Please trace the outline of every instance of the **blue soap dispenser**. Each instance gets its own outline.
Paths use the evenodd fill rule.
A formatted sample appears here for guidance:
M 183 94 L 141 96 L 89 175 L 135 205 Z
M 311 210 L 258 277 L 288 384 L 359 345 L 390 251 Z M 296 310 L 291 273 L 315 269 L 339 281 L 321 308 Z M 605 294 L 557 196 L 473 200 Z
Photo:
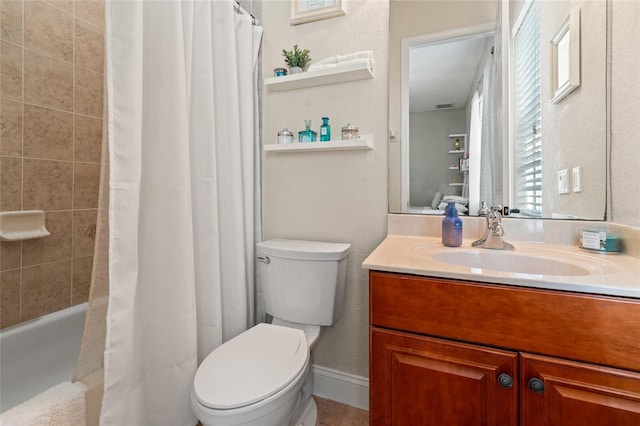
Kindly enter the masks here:
M 445 210 L 445 216 L 442 222 L 442 244 L 451 247 L 459 247 L 462 243 L 462 221 L 459 217 L 454 201 L 449 201 Z

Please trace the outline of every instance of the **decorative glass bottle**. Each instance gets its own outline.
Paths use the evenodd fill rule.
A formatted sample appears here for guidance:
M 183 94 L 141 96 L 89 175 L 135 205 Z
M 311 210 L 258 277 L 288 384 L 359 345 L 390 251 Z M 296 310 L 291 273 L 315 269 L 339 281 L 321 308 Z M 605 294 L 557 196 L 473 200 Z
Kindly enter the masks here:
M 317 133 L 314 131 L 310 129 L 311 125 L 311 120 L 305 120 L 305 129 L 304 131 L 300 131 L 298 132 L 299 136 L 299 142 L 315 142 Z
M 322 117 L 323 123 L 320 128 L 320 141 L 323 142 L 327 142 L 331 140 L 331 128 L 329 124 L 328 125 L 329 118 L 327 117 Z

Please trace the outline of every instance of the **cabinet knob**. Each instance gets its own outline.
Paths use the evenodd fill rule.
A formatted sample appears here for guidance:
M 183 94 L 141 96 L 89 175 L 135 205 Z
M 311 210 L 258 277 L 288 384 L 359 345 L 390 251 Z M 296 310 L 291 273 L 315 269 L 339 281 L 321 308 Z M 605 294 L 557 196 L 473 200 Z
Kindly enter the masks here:
M 535 378 L 531 378 L 528 382 L 528 386 L 533 392 L 537 393 L 541 393 L 543 392 L 545 387 L 543 382 L 539 379 Z
M 503 373 L 498 376 L 498 382 L 502 387 L 507 388 L 512 388 L 514 384 L 514 382 L 511 376 L 505 373 Z

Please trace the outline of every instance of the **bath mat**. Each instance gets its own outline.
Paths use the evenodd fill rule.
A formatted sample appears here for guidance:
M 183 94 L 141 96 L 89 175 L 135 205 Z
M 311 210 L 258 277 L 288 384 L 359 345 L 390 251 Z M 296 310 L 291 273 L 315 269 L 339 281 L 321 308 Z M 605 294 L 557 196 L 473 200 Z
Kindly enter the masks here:
M 0 425 L 5 426 L 86 426 L 85 391 L 84 385 L 77 383 L 63 382 L 45 391 L 25 402 L 8 410 L 0 415 Z

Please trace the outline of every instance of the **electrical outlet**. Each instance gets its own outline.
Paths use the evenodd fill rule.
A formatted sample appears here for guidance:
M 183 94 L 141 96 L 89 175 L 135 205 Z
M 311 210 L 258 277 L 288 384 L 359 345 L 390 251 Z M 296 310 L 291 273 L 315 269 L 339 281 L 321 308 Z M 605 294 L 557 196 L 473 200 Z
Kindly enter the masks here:
M 572 177 L 573 193 L 577 193 L 581 192 L 581 169 L 580 165 L 572 168 Z
M 565 169 L 558 171 L 557 175 L 558 179 L 558 193 L 561 194 L 565 194 L 569 193 L 568 173 L 568 169 Z

